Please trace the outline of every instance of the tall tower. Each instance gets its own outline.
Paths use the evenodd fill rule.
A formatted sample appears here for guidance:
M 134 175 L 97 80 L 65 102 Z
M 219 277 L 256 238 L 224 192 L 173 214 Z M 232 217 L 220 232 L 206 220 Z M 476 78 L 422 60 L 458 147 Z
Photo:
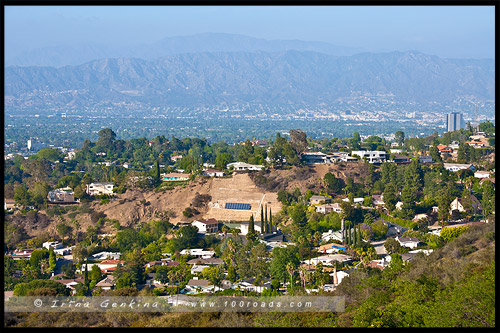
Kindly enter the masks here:
M 447 132 L 455 131 L 461 129 L 459 128 L 464 128 L 464 121 L 461 113 L 456 112 L 452 112 L 447 114 L 446 115 L 446 122 Z

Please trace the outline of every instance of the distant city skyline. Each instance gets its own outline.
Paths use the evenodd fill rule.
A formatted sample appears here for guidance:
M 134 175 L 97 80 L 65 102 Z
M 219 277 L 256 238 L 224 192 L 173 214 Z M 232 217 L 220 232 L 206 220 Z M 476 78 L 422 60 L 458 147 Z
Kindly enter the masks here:
M 445 58 L 495 58 L 495 6 L 471 6 L 158 6 L 5 6 L 4 18 L 5 54 L 6 58 L 16 54 L 38 48 L 66 44 L 72 45 L 87 43 L 122 45 L 152 43 L 166 37 L 183 36 L 209 32 L 238 34 L 271 40 L 279 39 L 283 40 L 290 39 L 325 42 L 340 46 L 359 48 L 369 52 L 402 51 L 413 50 Z

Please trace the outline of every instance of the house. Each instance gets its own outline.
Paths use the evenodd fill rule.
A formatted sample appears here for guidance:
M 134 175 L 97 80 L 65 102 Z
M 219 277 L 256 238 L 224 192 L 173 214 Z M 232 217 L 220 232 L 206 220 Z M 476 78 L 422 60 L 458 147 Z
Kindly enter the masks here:
M 322 265 L 327 266 L 331 266 L 337 262 L 343 263 L 347 263 L 352 261 L 353 258 L 350 256 L 342 254 L 330 254 L 318 257 L 303 261 L 307 264 L 318 265 L 316 264 L 322 263 Z
M 120 252 L 108 252 L 104 251 L 91 255 L 93 256 L 88 257 L 87 260 L 94 261 L 100 261 L 108 259 L 111 259 L 116 260 L 120 258 L 121 254 Z
M 481 178 L 479 179 L 486 178 L 490 178 L 491 174 L 491 172 L 487 171 L 477 171 L 474 173 L 474 177 L 477 178 Z
M 54 249 L 58 249 L 63 248 L 63 244 L 59 242 L 52 242 L 48 241 L 50 242 L 44 242 L 42 245 L 42 247 L 47 249 L 48 250 L 49 250 L 51 246 Z
M 31 253 L 35 250 L 33 249 L 18 249 L 16 250 L 10 254 L 9 255 L 12 259 L 16 260 L 23 259 L 28 259 L 31 257 Z
M 16 208 L 16 204 L 14 199 L 4 199 L 4 210 L 7 211 L 11 211 L 15 209 Z
M 398 235 L 395 239 L 399 242 L 401 246 L 406 247 L 412 248 L 412 249 L 417 247 L 419 243 L 419 241 L 417 238 L 413 237 L 401 237 L 401 239 Z
M 227 164 L 227 168 L 230 169 L 232 168 L 235 171 L 259 171 L 263 169 L 265 167 L 261 165 L 254 165 L 243 162 L 235 162 Z
M 329 274 L 332 278 L 333 284 L 334 286 L 338 286 L 342 281 L 345 277 L 346 277 L 350 275 L 346 272 L 344 271 L 338 271 L 337 272 L 336 267 L 333 272 Z
M 372 195 L 372 203 L 377 206 L 383 206 L 385 204 L 383 200 L 383 195 Z
M 104 182 L 100 183 L 95 183 L 87 184 L 86 189 L 86 193 L 90 195 L 90 196 L 101 195 L 114 195 L 113 190 L 114 184 L 109 182 Z
M 465 212 L 466 210 L 464 206 L 464 203 L 462 198 L 460 198 L 456 197 L 452 202 L 450 205 L 450 214 L 451 214 L 453 210 L 457 210 L 460 212 Z M 474 210 L 479 210 L 481 209 L 479 200 L 473 195 L 470 196 L 470 198 L 473 211 Z
M 177 156 L 172 156 L 171 159 L 174 163 L 175 162 L 181 159 L 182 159 L 182 155 L 175 155 Z
M 475 169 L 476 168 L 472 165 L 474 164 L 467 164 L 449 163 L 443 163 L 444 168 L 449 171 L 456 172 L 460 170 L 470 169 L 470 170 L 474 171 Z
M 96 264 L 103 273 L 111 273 L 115 270 L 118 265 L 122 265 L 126 262 L 122 260 L 104 260 L 97 264 Z M 88 269 L 92 268 L 89 266 L 92 264 L 88 264 L 89 268 L 88 266 Z
M 161 177 L 163 181 L 185 181 L 189 180 L 190 175 L 189 174 L 177 173 L 169 173 L 167 174 L 162 174 Z
M 182 291 L 181 289 L 181 293 L 190 294 L 196 294 L 200 292 L 210 292 L 214 289 L 214 285 L 212 285 L 208 280 L 195 278 L 190 279 L 186 286 Z M 216 287 L 216 291 L 220 289 Z
M 324 196 L 316 195 L 312 195 L 309 201 L 310 205 L 326 203 L 331 202 L 331 198 Z
M 364 200 L 364 198 L 353 198 L 353 203 L 362 203 Z M 347 202 L 349 202 L 349 198 L 346 198 L 342 199 L 342 201 Z
M 444 154 L 451 154 L 453 153 L 453 149 L 452 148 L 445 145 L 437 145 L 436 147 L 441 155 L 442 156 Z
M 330 243 L 328 244 L 327 244 L 319 246 L 318 251 L 320 253 L 334 253 L 339 251 L 340 250 L 344 250 L 345 252 L 346 248 L 343 245 L 335 243 Z
M 249 291 L 253 292 L 262 293 L 266 288 L 270 288 L 271 286 L 271 280 L 269 279 L 264 279 L 259 281 L 258 282 L 256 277 L 252 277 L 240 281 L 234 284 L 233 288 L 236 289 Z
M 221 258 L 217 258 L 211 257 L 209 258 L 198 258 L 192 259 L 188 261 L 187 262 L 188 265 L 220 265 L 224 264 L 224 262 Z
M 163 266 L 165 262 L 160 260 L 155 261 L 149 262 L 144 265 L 144 267 L 149 268 L 156 266 Z
M 427 155 L 423 155 L 425 156 L 420 156 L 419 159 L 421 163 L 432 163 L 433 161 L 432 157 Z
M 316 207 L 316 212 L 322 213 L 323 214 L 327 214 L 333 211 L 337 213 L 339 213 L 343 212 L 343 209 L 341 208 L 339 203 L 334 203 L 332 204 L 325 204 L 317 206 Z
M 224 176 L 224 172 L 219 170 L 211 169 L 205 169 L 204 171 L 203 169 L 203 174 L 212 177 L 222 177 Z
M 353 156 L 358 156 L 362 159 L 366 158 L 366 160 L 370 163 L 381 163 L 385 161 L 386 159 L 386 152 L 382 151 L 352 151 L 351 154 Z
M 322 242 L 326 242 L 332 240 L 332 239 L 337 240 L 343 242 L 343 238 L 342 233 L 340 230 L 338 231 L 329 230 L 328 232 L 322 233 L 321 240 Z
M 249 222 L 244 221 L 246 222 L 241 222 L 240 225 L 239 229 L 240 229 L 242 235 L 244 235 L 248 234 L 249 228 Z M 261 233 L 261 228 L 260 221 L 255 221 L 254 224 L 254 230 L 259 233 Z
M 326 154 L 319 152 L 311 152 L 307 153 L 303 153 L 301 157 L 301 158 L 304 162 L 306 165 L 319 164 L 323 164 L 327 163 L 327 154 Z
M 218 222 L 216 219 L 210 218 L 212 219 L 204 220 L 196 220 L 191 223 L 191 225 L 197 227 L 200 234 L 201 233 L 214 233 L 218 231 Z
M 181 255 L 185 255 L 185 254 L 197 257 L 205 258 L 209 258 L 214 256 L 215 255 L 215 251 L 210 250 L 196 249 L 185 249 L 180 252 Z
M 48 202 L 49 203 L 54 204 L 75 203 L 74 193 L 72 189 L 68 187 L 64 188 L 62 188 L 51 191 L 49 191 L 47 196 Z
M 417 221 L 423 219 L 429 218 L 429 215 L 424 213 L 420 214 L 415 215 L 415 217 L 413 219 L 413 221 Z
M 406 151 L 404 150 L 406 149 L 401 149 L 402 148 L 398 149 L 390 149 L 390 154 L 401 154 Z
M 411 161 L 409 157 L 407 156 L 396 154 L 395 154 L 393 159 L 391 160 L 395 163 L 399 165 L 400 164 L 409 164 Z
M 84 276 L 80 274 L 75 274 L 75 278 L 71 279 L 56 279 L 53 275 L 50 279 L 54 281 L 58 282 L 66 286 L 66 288 L 67 288 L 71 289 L 71 293 L 74 294 L 76 293 L 76 286 L 79 284 L 83 284 L 84 282 Z
M 73 250 L 69 247 L 64 247 L 62 243 L 58 242 L 46 242 L 42 244 L 42 247 L 49 249 L 52 247 L 54 249 L 54 253 L 57 255 L 66 255 L 71 253 L 72 251 Z
M 195 264 L 191 267 L 190 271 L 192 275 L 196 275 L 202 272 L 203 270 L 204 269 L 208 267 L 208 265 L 199 265 Z
M 147 273 L 145 278 L 145 282 L 148 287 L 161 286 L 165 285 L 160 281 L 155 279 L 155 274 L 153 273 Z
M 99 287 L 104 290 L 110 290 L 114 288 L 115 284 L 115 277 L 112 275 L 107 275 L 104 279 L 98 282 L 95 286 L 95 287 Z
M 481 148 L 486 147 L 486 143 L 482 141 L 466 141 L 465 143 L 472 147 L 477 149 Z

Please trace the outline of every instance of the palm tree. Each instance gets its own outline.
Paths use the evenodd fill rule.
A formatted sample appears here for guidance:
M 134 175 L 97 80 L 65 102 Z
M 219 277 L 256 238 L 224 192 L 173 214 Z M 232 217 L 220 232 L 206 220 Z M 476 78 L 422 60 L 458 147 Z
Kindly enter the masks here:
M 287 271 L 290 275 L 290 288 L 292 288 L 293 284 L 293 275 L 295 272 L 295 267 L 292 262 L 288 262 L 286 265 L 286 269 Z
M 306 280 L 307 272 L 306 268 L 304 266 L 300 266 L 299 269 L 299 274 L 300 278 L 302 281 L 303 286 L 305 289 L 305 284 Z

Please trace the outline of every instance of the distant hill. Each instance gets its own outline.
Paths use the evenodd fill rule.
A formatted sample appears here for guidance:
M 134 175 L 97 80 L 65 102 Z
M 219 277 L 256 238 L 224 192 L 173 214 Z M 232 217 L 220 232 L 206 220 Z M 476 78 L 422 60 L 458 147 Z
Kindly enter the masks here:
M 445 59 L 416 52 L 364 53 L 348 56 L 335 56 L 316 52 L 291 50 L 282 52 L 215 52 L 178 54 L 151 60 L 132 58 L 112 58 L 96 60 L 78 66 L 50 67 L 18 67 L 10 66 L 5 69 L 5 107 L 12 108 L 27 106 L 43 109 L 47 105 L 63 108 L 76 108 L 111 103 L 138 103 L 149 106 L 209 106 L 224 103 L 300 104 L 317 105 L 364 95 L 384 95 L 397 102 L 426 104 L 431 103 L 448 103 L 461 99 L 494 100 L 495 78 L 494 60 L 463 60 Z
M 258 51 L 269 52 L 281 52 L 289 50 L 310 51 L 340 56 L 351 55 L 365 51 L 360 48 L 343 47 L 323 42 L 315 42 L 295 40 L 270 40 L 226 33 L 202 33 L 189 36 L 166 37 L 154 43 L 137 45 L 130 45 L 121 47 L 97 44 L 62 45 L 40 48 L 13 55 L 6 53 L 5 66 L 43 66 L 60 67 L 68 65 L 79 65 L 93 60 L 109 58 L 136 58 L 151 60 L 161 57 L 185 53 L 222 52 L 254 52 Z

